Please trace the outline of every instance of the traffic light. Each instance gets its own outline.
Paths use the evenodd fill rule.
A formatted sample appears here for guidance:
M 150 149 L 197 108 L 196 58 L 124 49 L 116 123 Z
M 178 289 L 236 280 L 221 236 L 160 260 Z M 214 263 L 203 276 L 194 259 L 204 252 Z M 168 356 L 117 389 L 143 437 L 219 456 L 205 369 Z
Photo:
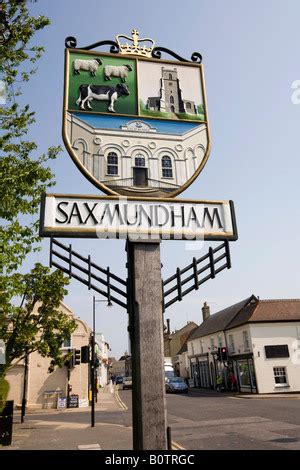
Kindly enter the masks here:
M 75 349 L 74 352 L 74 363 L 75 367 L 76 365 L 80 365 L 81 354 L 81 350 L 79 349 Z
M 217 356 L 218 361 L 226 361 L 228 360 L 228 356 L 227 349 L 226 347 L 222 347 L 220 348 L 219 346 Z
M 89 363 L 90 361 L 90 346 L 88 345 L 86 346 L 82 346 L 81 349 L 81 363 Z

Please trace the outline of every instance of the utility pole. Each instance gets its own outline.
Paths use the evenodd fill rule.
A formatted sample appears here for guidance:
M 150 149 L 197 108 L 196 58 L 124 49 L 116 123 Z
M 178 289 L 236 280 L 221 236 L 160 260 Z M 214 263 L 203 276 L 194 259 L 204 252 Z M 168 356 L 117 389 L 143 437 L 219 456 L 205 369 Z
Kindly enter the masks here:
M 133 421 L 133 450 L 167 450 L 166 424 L 166 410 L 164 364 L 163 330 L 162 293 L 160 242 L 140 243 L 127 242 L 128 272 L 129 314 L 129 329 L 131 341 L 133 386 L 132 395 Z
M 24 423 L 24 418 L 26 413 L 27 395 L 27 389 L 28 369 L 28 359 L 29 357 L 28 352 L 28 348 L 26 347 L 25 351 L 24 372 L 23 391 L 22 401 L 21 414 L 21 423 Z
M 95 296 L 93 296 L 93 327 L 91 339 L 91 350 L 92 348 L 91 357 L 91 364 L 90 362 L 91 368 L 91 399 L 92 397 L 91 404 L 91 427 L 95 427 Z

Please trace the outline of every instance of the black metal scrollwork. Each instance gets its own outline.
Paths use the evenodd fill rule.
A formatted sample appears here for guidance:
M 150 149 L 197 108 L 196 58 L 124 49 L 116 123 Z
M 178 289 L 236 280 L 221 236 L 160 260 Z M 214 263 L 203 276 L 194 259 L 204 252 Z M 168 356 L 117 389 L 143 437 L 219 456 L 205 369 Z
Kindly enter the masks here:
M 77 47 L 77 41 L 75 37 L 70 36 L 65 39 L 65 47 L 71 49 L 75 49 L 90 50 L 101 46 L 110 45 L 110 53 L 120 53 L 120 49 L 118 43 L 110 40 L 100 41 L 84 47 Z
M 202 56 L 200 53 L 196 52 L 193 53 L 190 60 L 183 58 L 176 53 L 164 47 L 155 47 L 152 52 L 152 57 L 157 59 L 161 59 L 161 56 L 162 52 L 163 52 L 170 55 L 178 60 L 182 62 L 188 62 L 193 61 L 191 62 L 201 63 L 202 61 Z

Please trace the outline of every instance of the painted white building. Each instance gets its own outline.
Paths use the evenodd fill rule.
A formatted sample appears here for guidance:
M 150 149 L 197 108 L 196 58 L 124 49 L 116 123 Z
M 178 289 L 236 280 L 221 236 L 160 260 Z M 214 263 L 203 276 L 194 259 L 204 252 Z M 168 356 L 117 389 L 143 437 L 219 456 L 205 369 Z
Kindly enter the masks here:
M 104 335 L 100 333 L 96 333 L 95 337 L 95 341 L 96 345 L 95 350 L 96 356 L 98 360 L 99 367 L 96 369 L 97 373 L 98 385 L 104 387 L 108 382 L 108 368 L 109 344 L 105 340 Z
M 229 387 L 229 373 L 233 373 L 237 380 L 237 389 L 243 392 L 265 393 L 300 392 L 300 299 L 282 300 L 261 300 L 255 296 L 250 297 L 211 316 L 207 305 L 203 309 L 203 322 L 190 336 L 187 344 L 190 373 L 195 382 L 195 386 L 216 388 L 217 377 L 222 377 L 224 385 Z M 220 348 L 224 348 L 223 359 L 219 356 L 221 352 Z
M 137 193 L 146 191 L 150 195 L 157 196 L 159 191 L 166 193 L 175 190 L 187 182 L 192 176 L 206 156 L 208 142 L 207 135 L 207 128 L 206 124 L 182 123 L 160 123 L 160 126 L 174 126 L 174 130 L 180 128 L 181 124 L 185 125 L 181 134 L 170 131 L 163 131 L 166 127 L 159 127 L 158 121 L 148 121 L 142 118 L 133 120 L 129 118 L 120 120 L 120 125 L 113 129 L 101 128 L 101 116 L 80 115 L 80 118 L 73 114 L 67 114 L 67 132 L 72 148 L 80 162 L 91 175 L 112 189 L 118 188 L 118 192 L 122 192 L 122 188 L 132 188 L 132 191 Z M 119 122 L 117 116 L 114 122 Z

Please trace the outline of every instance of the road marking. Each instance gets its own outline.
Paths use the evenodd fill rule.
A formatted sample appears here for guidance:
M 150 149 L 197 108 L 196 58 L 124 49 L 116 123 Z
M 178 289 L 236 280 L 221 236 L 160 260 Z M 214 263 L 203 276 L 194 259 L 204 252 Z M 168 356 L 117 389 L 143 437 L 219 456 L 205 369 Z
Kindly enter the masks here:
M 79 445 L 77 446 L 78 450 L 101 450 L 101 448 L 99 444 L 87 444 L 85 445 Z
M 171 441 L 172 450 L 186 450 L 186 449 L 176 442 L 175 441 Z
M 116 385 L 115 392 L 115 397 L 117 401 L 117 402 L 121 408 L 121 409 L 126 410 L 128 410 L 128 407 L 126 405 L 121 399 L 119 395 L 118 389 L 119 391 L 119 385 Z

